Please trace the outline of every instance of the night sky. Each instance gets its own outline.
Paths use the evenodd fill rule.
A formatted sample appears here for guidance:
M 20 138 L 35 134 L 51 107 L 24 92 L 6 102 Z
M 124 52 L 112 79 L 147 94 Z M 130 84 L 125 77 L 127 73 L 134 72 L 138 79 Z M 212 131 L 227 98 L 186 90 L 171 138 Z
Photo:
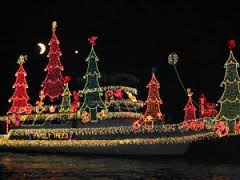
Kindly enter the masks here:
M 48 62 L 47 52 L 43 55 L 39 54 L 38 42 L 49 43 L 51 36 L 51 22 L 55 20 L 58 22 L 57 33 L 63 55 L 61 61 L 65 68 L 63 75 L 69 75 L 73 78 L 70 83 L 71 90 L 77 90 L 82 88 L 84 84 L 82 77 L 86 70 L 86 64 L 85 60 L 91 48 L 86 38 L 92 35 L 99 36 L 95 50 L 100 60 L 98 65 L 103 77 L 100 85 L 114 84 L 128 85 L 138 88 L 139 94 L 138 98 L 145 100 L 148 91 L 145 87 L 151 77 L 151 68 L 156 66 L 158 79 L 161 85 L 160 95 L 163 100 L 162 112 L 175 121 L 181 121 L 183 117 L 182 111 L 187 100 L 186 96 L 178 80 L 173 67 L 168 64 L 167 58 L 170 52 L 176 52 L 180 58 L 177 67 L 185 88 L 193 88 L 195 102 L 203 91 L 211 102 L 217 102 L 223 91 L 219 86 L 224 76 L 225 71 L 223 66 L 228 56 L 227 40 L 234 39 L 238 42 L 235 51 L 235 57 L 239 59 L 240 25 L 239 27 L 240 12 L 237 5 L 233 3 L 202 1 L 195 2 L 183 1 L 109 1 L 104 0 L 98 1 L 89 0 L 85 1 L 56 1 L 52 0 L 47 2 L 41 1 L 12 2 L 8 1 L 5 5 L 1 4 L 0 54 L 1 60 L 0 69 L 1 77 L 0 84 L 1 114 L 5 114 L 10 106 L 7 100 L 15 91 L 11 88 L 15 80 L 15 73 L 18 67 L 17 60 L 20 54 L 28 55 L 28 59 L 24 66 L 28 74 L 27 79 L 29 86 L 28 92 L 31 98 L 30 102 L 34 104 L 37 99 L 41 84 L 47 73 L 43 71 Z M 79 50 L 79 54 L 74 54 L 75 50 Z

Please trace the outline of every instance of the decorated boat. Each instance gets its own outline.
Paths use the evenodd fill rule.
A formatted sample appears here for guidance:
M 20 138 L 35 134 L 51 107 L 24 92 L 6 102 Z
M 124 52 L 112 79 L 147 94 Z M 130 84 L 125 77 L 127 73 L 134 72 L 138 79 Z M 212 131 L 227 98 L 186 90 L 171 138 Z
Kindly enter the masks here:
M 240 127 L 238 120 L 240 114 L 238 106 L 240 102 L 239 84 L 240 80 L 236 68 L 238 64 L 232 53 L 233 42 L 231 42 L 230 56 L 225 65 L 227 69 L 225 78 L 222 84 L 226 86 L 223 95 L 220 100 L 221 109 L 217 112 L 215 103 L 211 103 L 207 102 L 206 97 L 202 94 L 199 99 L 199 105 L 194 105 L 192 97 L 193 93 L 190 88 L 186 90 L 187 102 L 184 111 L 185 114 L 182 122 L 177 124 L 166 124 L 166 118 L 160 107 L 163 103 L 159 93 L 160 84 L 157 78 L 156 72 L 153 68 L 151 80 L 146 86 L 149 90 L 146 102 L 137 99 L 138 93 L 136 88 L 121 85 L 107 86 L 100 86 L 99 81 L 101 77 L 98 66 L 99 59 L 95 52 L 95 48 L 97 37 L 93 36 L 87 39 L 91 45 L 91 49 L 86 61 L 88 65 L 86 72 L 84 76 L 85 84 L 83 89 L 71 91 L 68 84 L 71 83 L 71 76 L 62 76 L 63 67 L 60 60 L 61 54 L 59 45 L 60 43 L 56 35 L 56 30 L 57 24 L 53 21 L 52 28 L 52 37 L 49 44 L 49 52 L 48 54 L 49 62 L 45 69 L 48 72 L 42 84 L 42 88 L 39 93 L 39 98 L 33 106 L 29 101 L 29 97 L 27 93 L 28 84 L 26 78 L 27 74 L 24 68 L 24 64 L 26 60 L 26 56 L 20 55 L 18 61 L 19 67 L 15 75 L 16 80 L 13 86 L 15 90 L 12 96 L 8 101 L 12 104 L 6 116 L 0 116 L 1 122 L 5 124 L 6 134 L 0 137 L 0 150 L 3 151 L 69 153 L 119 155 L 183 155 L 187 152 L 192 142 L 206 140 L 229 135 L 235 135 L 239 133 Z M 174 66 L 177 61 L 175 56 L 171 55 L 169 61 Z M 238 90 L 227 94 L 229 88 Z M 199 108 L 199 119 L 196 115 L 197 108 Z

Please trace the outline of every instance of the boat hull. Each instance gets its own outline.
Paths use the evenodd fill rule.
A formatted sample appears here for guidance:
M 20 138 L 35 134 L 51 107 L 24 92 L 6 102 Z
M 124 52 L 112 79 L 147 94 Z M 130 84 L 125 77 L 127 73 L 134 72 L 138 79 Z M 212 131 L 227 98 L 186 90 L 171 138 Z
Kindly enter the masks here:
M 91 145 L 92 144 L 82 145 L 82 141 L 65 141 L 61 142 L 49 141 L 21 140 L 9 140 L 4 143 L 1 143 L 0 148 L 1 151 L 24 152 L 53 153 L 66 153 L 83 154 L 106 155 L 145 155 L 143 156 L 150 155 L 162 155 L 166 156 L 177 155 L 183 155 L 189 150 L 190 143 L 163 144 L 115 144 L 111 142 L 107 142 L 113 145 L 95 145 L 97 144 Z M 59 144 L 55 146 L 50 145 L 55 143 Z M 22 144 L 16 146 L 15 144 Z M 104 144 L 106 141 L 104 139 Z M 110 141 L 112 140 L 107 140 Z

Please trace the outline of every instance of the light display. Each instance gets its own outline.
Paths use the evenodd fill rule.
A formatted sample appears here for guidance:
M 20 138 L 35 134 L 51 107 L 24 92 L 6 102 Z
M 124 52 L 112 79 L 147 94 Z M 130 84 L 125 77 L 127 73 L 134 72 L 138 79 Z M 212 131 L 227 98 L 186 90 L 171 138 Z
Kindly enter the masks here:
M 33 120 L 49 120 L 49 121 L 58 119 L 63 120 L 75 120 L 81 118 L 82 112 L 80 116 L 79 113 L 65 112 L 67 113 L 43 113 L 27 115 L 19 115 L 19 117 L 20 121 Z M 106 113 L 105 114 L 104 119 L 131 119 L 135 120 L 140 118 L 142 115 L 141 113 L 129 112 L 108 112 Z M 9 116 L 0 116 L 0 121 L 6 121 L 8 117 Z M 45 109 L 49 109 L 51 106 L 50 107 L 46 106 L 44 106 Z
M 210 117 L 215 117 L 217 114 L 218 113 L 216 109 L 216 105 L 215 103 L 211 103 L 207 102 L 206 96 L 202 93 L 200 97 L 199 98 L 199 115 L 201 118 Z
M 64 137 L 65 135 L 65 140 L 35 140 L 31 141 L 27 140 L 9 140 L 5 138 L 0 141 L 0 147 L 8 148 L 31 149 L 39 150 L 42 148 L 46 150 L 48 150 L 52 152 L 56 151 L 65 152 L 76 152 L 76 149 L 81 148 L 85 148 L 102 147 L 106 148 L 107 147 L 114 147 L 124 145 L 139 145 L 162 144 L 168 144 L 185 143 L 189 143 L 200 140 L 216 138 L 215 133 L 211 132 L 202 132 L 204 133 L 200 133 L 192 135 L 187 136 L 175 137 L 171 137 L 149 138 L 137 138 L 127 139 L 119 140 L 121 139 L 113 140 L 70 140 L 72 141 L 67 140 L 68 138 L 68 134 L 55 134 L 59 137 Z
M 145 100 L 145 105 L 146 103 L 147 107 L 146 111 L 144 115 L 145 117 L 149 115 L 152 116 L 153 120 L 163 119 L 163 116 L 160 110 L 160 105 L 163 103 L 160 97 L 159 92 L 160 85 L 157 79 L 156 78 L 155 74 L 153 71 L 151 80 L 147 86 L 147 88 L 149 88 L 148 96 L 146 102 Z
M 52 105 L 49 107 L 49 112 L 52 113 L 54 113 L 56 110 L 56 106 Z
M 126 105 L 131 106 L 138 108 L 143 107 L 143 103 L 144 105 L 143 101 L 140 101 L 140 100 L 136 102 L 134 102 L 130 100 L 115 100 L 110 102 L 116 105 L 120 105 L 118 106 L 122 105 Z
M 146 106 L 147 104 L 147 108 L 144 115 L 139 118 L 138 120 L 133 123 L 133 129 L 139 129 L 143 123 L 147 120 L 147 117 L 151 117 L 152 120 L 151 121 L 158 120 L 160 119 L 163 120 L 163 116 L 160 110 L 160 105 L 163 103 L 160 97 L 159 92 L 160 85 L 156 78 L 155 74 L 156 73 L 152 72 L 152 77 L 150 82 L 148 83 L 147 88 L 149 88 L 148 96 L 146 101 L 145 102 Z M 150 121 L 146 123 L 144 124 L 150 124 Z
M 50 45 L 49 54 L 48 52 L 49 62 L 46 68 L 45 67 L 45 71 L 48 71 L 48 73 L 45 79 L 42 84 L 44 92 L 46 96 L 50 97 L 50 100 L 53 101 L 61 95 L 62 95 L 64 88 L 64 82 L 63 77 L 61 73 L 62 70 L 63 72 L 63 67 L 61 64 L 60 60 L 60 56 L 62 55 L 59 47 L 59 43 L 60 43 L 55 33 L 57 25 L 55 21 L 52 24 L 52 37 L 49 44 Z
M 192 93 L 190 88 L 187 89 L 188 101 L 185 107 L 184 108 L 185 113 L 184 117 L 184 121 L 188 121 L 195 120 L 196 118 L 196 108 L 193 104 L 192 102 L 192 98 L 193 92 Z
M 187 130 L 198 131 L 206 129 L 212 129 L 212 127 L 207 125 L 204 121 L 196 120 L 187 120 L 189 121 L 185 121 L 182 123 L 183 124 L 179 126 L 180 129 Z
M 154 128 L 149 129 L 144 127 L 137 130 L 134 129 L 130 127 L 123 127 L 125 126 L 119 127 L 106 127 L 86 128 L 70 128 L 62 129 L 64 128 L 46 129 L 11 129 L 9 133 L 11 137 L 12 136 L 25 136 L 29 134 L 32 134 L 33 138 L 37 137 L 41 137 L 41 135 L 52 134 L 55 136 L 55 134 L 68 134 L 69 132 L 76 135 L 77 136 L 93 136 L 98 135 L 96 136 L 115 135 L 123 135 L 123 134 L 127 135 L 136 134 L 134 135 L 148 133 L 149 135 L 158 133 L 159 135 L 162 134 L 168 133 L 168 136 L 175 136 L 180 137 L 184 136 L 183 132 L 187 132 L 190 130 L 188 129 L 183 129 L 181 125 L 177 124 L 170 124 L 168 125 L 155 125 Z M 195 135 L 192 131 L 187 136 Z M 214 131 L 207 131 L 212 133 L 216 135 Z M 196 132 L 198 133 L 196 134 L 200 133 L 202 132 Z M 205 132 L 202 133 L 206 133 L 206 130 Z
M 233 54 L 232 50 L 235 46 L 235 41 L 233 40 L 229 40 L 231 41 L 228 41 L 230 52 L 228 59 L 225 64 L 224 66 L 226 69 L 224 80 L 222 81 L 221 86 L 224 86 L 224 91 L 219 101 L 220 105 L 220 110 L 216 117 L 215 118 L 216 121 L 222 121 L 222 120 L 226 121 L 226 125 L 229 126 L 230 130 L 230 134 L 235 134 L 235 123 L 236 119 L 240 118 L 240 94 L 239 90 L 240 80 L 238 72 L 239 63 L 238 63 Z
M 42 113 L 48 109 L 44 106 L 44 104 L 43 100 L 44 100 L 46 96 L 43 90 L 40 90 L 39 94 L 40 102 L 38 99 L 36 102 L 36 107 L 32 109 L 37 113 Z
M 123 92 L 124 90 L 121 86 L 120 88 L 113 91 L 113 94 L 116 99 L 123 99 Z
M 105 87 L 100 87 L 105 91 L 112 90 L 113 91 L 120 88 L 123 90 L 125 91 L 123 92 L 130 92 L 134 95 L 137 95 L 137 90 L 138 89 L 129 87 L 123 86 L 103 86 Z
M 62 101 L 61 103 L 59 112 L 72 112 L 71 96 L 71 93 L 68 86 L 68 82 L 66 82 L 64 91 L 62 95 Z
M 144 122 L 144 128 L 147 130 L 152 130 L 154 128 L 154 124 L 152 116 L 148 115 L 150 116 L 147 116 Z
M 237 122 L 236 125 L 236 133 L 239 134 L 240 134 L 240 122 Z
M 97 37 L 96 36 L 92 36 L 92 37 L 88 39 L 91 45 L 91 50 L 86 60 L 88 63 L 87 71 L 83 78 L 87 80 L 86 81 L 84 88 L 81 92 L 84 96 L 84 100 L 82 105 L 79 111 L 77 112 L 81 114 L 84 111 L 88 111 L 89 115 L 90 122 L 96 122 L 98 121 L 97 112 L 101 110 L 102 109 L 107 109 L 107 107 L 103 101 L 102 102 L 101 96 L 103 95 L 103 91 L 100 86 L 98 80 L 101 76 L 98 68 L 97 61 L 99 61 L 99 59 L 96 54 L 94 50 L 94 46 L 96 45 L 96 41 Z
M 223 121 L 218 121 L 215 125 L 216 133 L 218 136 L 219 137 L 223 137 L 227 135 L 228 135 L 229 131 L 229 127 L 226 125 L 225 124 Z
M 77 112 L 78 108 L 79 108 L 80 104 L 79 100 L 80 94 L 79 92 L 73 91 L 72 95 L 73 93 L 73 98 L 74 100 L 72 104 L 72 112 Z
M 27 114 L 31 114 L 32 110 L 32 105 L 28 102 L 29 98 L 27 91 L 28 86 L 25 76 L 26 78 L 27 74 L 24 69 L 23 65 L 26 59 L 26 56 L 20 55 L 20 56 L 17 62 L 19 64 L 19 68 L 16 73 L 15 76 L 16 76 L 16 80 L 13 86 L 13 87 L 15 90 L 14 94 L 12 96 L 9 100 L 9 102 L 13 102 L 11 107 L 7 113 L 8 114 L 12 113 L 21 114 L 25 113 Z
M 137 98 L 130 92 L 126 92 L 126 94 L 127 94 L 129 99 L 133 102 L 137 102 Z
M 85 123 L 89 122 L 90 118 L 89 120 L 89 113 L 85 111 L 83 111 L 81 115 L 82 122 Z

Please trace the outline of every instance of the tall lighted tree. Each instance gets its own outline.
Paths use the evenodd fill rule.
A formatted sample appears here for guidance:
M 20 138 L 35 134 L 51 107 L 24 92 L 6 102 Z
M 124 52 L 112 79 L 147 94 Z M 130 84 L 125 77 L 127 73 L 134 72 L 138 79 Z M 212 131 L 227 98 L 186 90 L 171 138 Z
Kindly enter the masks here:
M 53 101 L 61 95 L 62 95 L 64 88 L 64 82 L 63 77 L 61 73 L 62 70 L 63 72 L 63 67 L 60 61 L 61 52 L 59 47 L 59 43 L 60 43 L 55 33 L 57 25 L 56 21 L 55 20 L 52 24 L 52 37 L 49 44 L 50 45 L 49 54 L 48 52 L 49 62 L 45 70 L 46 71 L 48 72 L 46 77 L 42 84 L 45 95 L 49 97 L 51 101 Z
M 98 111 L 107 108 L 104 102 L 102 101 L 101 96 L 103 95 L 103 91 L 100 86 L 99 83 L 98 79 L 102 77 L 99 71 L 97 63 L 99 60 L 94 50 L 94 46 L 96 45 L 96 41 L 97 37 L 95 36 L 90 37 L 92 38 L 88 38 L 88 40 L 91 45 L 91 50 L 87 58 L 86 57 L 86 62 L 88 62 L 88 65 L 86 73 L 83 77 L 86 81 L 84 88 L 81 92 L 84 96 L 84 100 L 82 105 L 79 111 L 79 113 L 86 112 L 89 114 L 89 118 L 91 122 L 97 122 L 99 118 L 97 115 Z
M 155 73 L 153 69 L 152 76 L 151 80 L 146 87 L 149 89 L 147 100 L 146 99 L 145 103 L 147 106 L 146 112 L 145 112 L 144 116 L 146 117 L 150 115 L 155 120 L 159 119 L 163 120 L 163 116 L 160 109 L 160 105 L 163 104 L 163 103 L 160 97 L 159 92 L 160 84 L 157 79 L 155 75 Z
M 230 128 L 230 133 L 235 133 L 235 127 L 236 119 L 240 118 L 240 91 L 239 93 L 240 87 L 239 88 L 240 82 L 240 80 L 238 72 L 239 64 L 235 58 L 233 54 L 232 50 L 235 46 L 235 41 L 233 40 L 229 40 L 228 42 L 230 53 L 228 59 L 225 64 L 224 67 L 226 69 L 225 74 L 224 80 L 222 81 L 221 86 L 224 86 L 224 91 L 219 101 L 220 105 L 220 110 L 215 119 L 217 121 L 224 120 Z
M 62 95 L 62 101 L 61 103 L 59 112 L 72 112 L 71 96 L 71 93 L 68 86 L 68 81 L 71 79 L 67 80 L 65 80 L 64 85 L 65 83 L 65 86 L 64 91 Z M 65 78 L 66 79 L 66 76 Z
M 27 91 L 28 85 L 25 77 L 28 75 L 24 69 L 23 65 L 26 59 L 26 56 L 20 55 L 20 56 L 17 62 L 19 65 L 19 67 L 15 75 L 16 76 L 16 80 L 13 86 L 13 87 L 15 90 L 14 94 L 12 96 L 9 100 L 9 102 L 12 102 L 12 105 L 7 114 L 13 113 L 18 114 L 24 114 L 22 113 L 30 114 L 32 111 L 32 105 L 28 102 L 29 98 Z
M 191 92 L 191 89 L 187 89 L 188 101 L 185 107 L 184 108 L 185 113 L 184 117 L 184 121 L 186 121 L 195 120 L 196 118 L 196 110 L 197 110 L 192 101 L 192 98 L 193 92 Z

